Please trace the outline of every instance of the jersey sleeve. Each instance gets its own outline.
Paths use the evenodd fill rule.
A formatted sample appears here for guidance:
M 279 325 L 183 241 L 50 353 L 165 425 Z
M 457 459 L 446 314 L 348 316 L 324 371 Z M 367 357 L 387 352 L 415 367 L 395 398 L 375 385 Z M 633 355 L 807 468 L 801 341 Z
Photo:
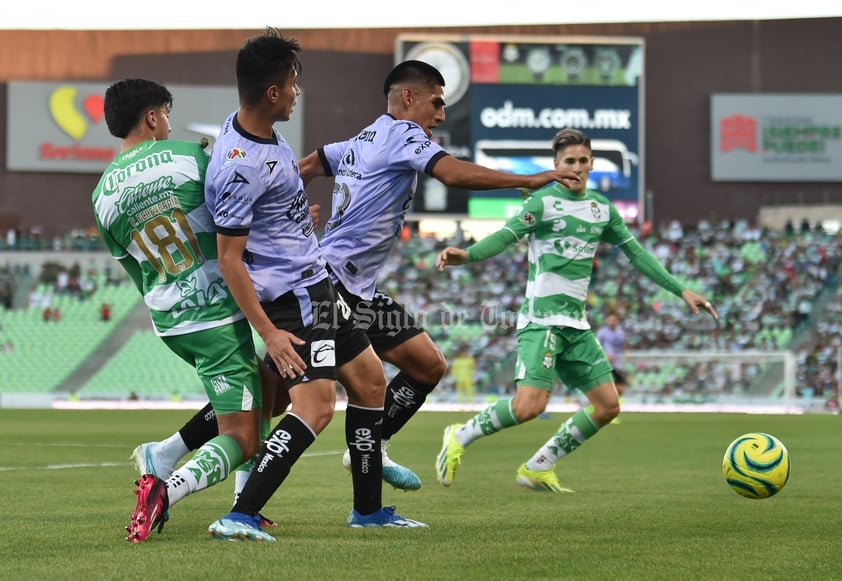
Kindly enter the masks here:
M 524 201 L 512 217 L 505 223 L 504 228 L 511 231 L 515 236 L 519 240 L 536 230 L 537 224 L 541 221 L 543 213 L 543 202 L 541 197 L 536 195 L 532 195 Z
M 609 222 L 602 236 L 603 240 L 615 246 L 619 246 L 628 242 L 633 239 L 633 237 L 615 206 L 609 202 Z
M 393 163 L 397 166 L 403 166 L 432 176 L 432 169 L 437 161 L 448 154 L 437 142 L 428 137 L 419 125 L 411 122 L 403 122 L 397 124 L 390 133 L 389 138 L 390 143 L 388 149 L 393 152 Z
M 213 178 L 215 195 L 212 201 L 213 206 L 211 209 L 217 232 L 226 235 L 239 236 L 247 234 L 251 227 L 254 217 L 253 207 L 255 203 L 266 190 L 261 185 L 261 177 L 255 168 L 247 164 L 230 163 L 223 166 Z
M 95 218 L 97 227 L 103 242 L 105 246 L 113 257 L 118 260 L 121 260 L 129 254 L 126 248 L 119 244 L 112 235 L 110 231 L 104 226 L 100 220 L 99 216 L 95 214 Z
M 336 175 L 336 172 L 346 149 L 349 145 L 349 141 L 345 141 L 328 144 L 318 149 L 318 154 L 326 176 L 329 177 Z

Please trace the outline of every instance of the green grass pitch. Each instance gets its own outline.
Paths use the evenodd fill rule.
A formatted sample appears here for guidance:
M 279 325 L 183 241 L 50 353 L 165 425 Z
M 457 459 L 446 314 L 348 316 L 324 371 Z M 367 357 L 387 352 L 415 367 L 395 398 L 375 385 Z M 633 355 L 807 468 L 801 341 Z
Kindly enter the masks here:
M 515 471 L 568 415 L 556 413 L 479 441 L 468 448 L 451 489 L 437 484 L 433 468 L 444 426 L 471 417 L 468 413 L 420 412 L 392 442 L 391 457 L 417 470 L 424 483 L 421 491 L 405 493 L 384 485 L 384 505 L 397 505 L 398 513 L 429 523 L 430 529 L 348 529 L 344 522 L 351 507 L 351 479 L 341 465 L 344 416 L 340 411 L 263 511 L 281 525 L 269 531 L 279 539 L 271 544 L 214 541 L 206 533 L 208 524 L 231 508 L 232 480 L 187 498 L 175 506 L 162 533 L 137 546 L 126 542 L 124 529 L 134 505 L 133 482 L 136 476 L 128 457 L 136 444 L 168 436 L 192 414 L 188 411 L 92 411 L 0 410 L 0 577 L 7 579 L 372 579 L 466 580 L 523 579 L 758 579 L 842 579 L 842 458 L 841 417 L 825 415 L 775 416 L 732 414 L 624 414 L 620 425 L 610 425 L 556 467 L 562 483 L 577 494 L 556 495 L 523 489 L 514 484 Z M 775 498 L 749 501 L 727 487 L 720 466 L 725 449 L 736 436 L 753 431 L 769 432 L 783 441 L 792 456 L 792 472 L 788 484 Z

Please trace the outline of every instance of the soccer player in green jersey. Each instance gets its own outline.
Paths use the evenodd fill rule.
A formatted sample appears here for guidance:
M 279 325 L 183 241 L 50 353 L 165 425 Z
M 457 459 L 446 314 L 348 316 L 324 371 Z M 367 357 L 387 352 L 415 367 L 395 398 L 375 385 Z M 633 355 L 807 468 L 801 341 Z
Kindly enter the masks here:
M 188 495 L 223 481 L 234 468 L 257 452 L 260 442 L 259 419 L 262 400 L 260 368 L 249 325 L 222 276 L 218 265 L 215 224 L 204 200 L 204 180 L 209 158 L 199 143 L 169 140 L 172 96 L 166 87 L 145 79 L 126 79 L 112 84 L 105 93 L 104 112 L 109 131 L 121 141 L 121 151 L 105 171 L 92 195 L 94 215 L 105 245 L 131 277 L 147 304 L 155 332 L 174 353 L 195 367 L 217 416 L 218 434 L 200 446 L 192 458 L 164 480 L 154 474 L 145 474 L 137 481 L 135 510 L 127 528 L 129 542 L 143 542 L 154 527 L 162 528 L 168 508 Z
M 593 165 L 590 139 L 580 131 L 563 128 L 552 140 L 555 169 L 573 171 L 581 178 L 568 189 L 557 183 L 533 192 L 503 228 L 464 250 L 452 247 L 443 249 L 437 259 L 437 269 L 488 259 L 525 237 L 528 241 L 528 278 L 525 297 L 517 322 L 518 358 L 515 374 L 516 394 L 514 398 L 499 400 L 463 424 L 452 424 L 444 430 L 443 445 L 435 465 L 438 481 L 445 486 L 451 486 L 465 448 L 478 439 L 536 418 L 546 409 L 556 374 L 566 386 L 578 388 L 587 395 L 591 405 L 570 417 L 536 453 L 516 471 L 516 483 L 529 488 L 557 492 L 572 492 L 561 487 L 553 468 L 559 459 L 572 452 L 620 414 L 619 398 L 612 374 L 612 367 L 587 320 L 586 303 L 594 256 L 599 243 L 604 241 L 620 247 L 635 269 L 684 301 L 694 315 L 704 309 L 718 320 L 716 310 L 704 297 L 684 287 L 632 236 L 615 207 L 601 194 L 586 189 L 587 179 Z

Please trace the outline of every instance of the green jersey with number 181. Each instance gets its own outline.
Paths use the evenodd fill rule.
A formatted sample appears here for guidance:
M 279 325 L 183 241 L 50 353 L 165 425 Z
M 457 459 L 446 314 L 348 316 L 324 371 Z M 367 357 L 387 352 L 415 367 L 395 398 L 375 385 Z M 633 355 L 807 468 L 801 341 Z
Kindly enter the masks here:
M 534 192 L 505 225 L 519 240 L 528 235 L 528 279 L 525 298 L 518 319 L 518 329 L 531 322 L 549 326 L 562 326 L 584 329 L 590 328 L 586 312 L 586 303 L 593 267 L 593 262 L 600 240 L 617 246 L 627 242 L 633 238 L 618 212 L 608 199 L 596 192 L 588 191 L 580 196 L 556 184 Z
M 92 196 L 94 212 L 103 241 L 110 252 L 126 269 L 140 286 L 156 332 L 160 336 L 180 335 L 228 324 L 243 318 L 219 270 L 214 222 L 205 204 L 204 181 L 209 157 L 198 143 L 165 140 L 144 142 L 118 155 L 103 174 Z

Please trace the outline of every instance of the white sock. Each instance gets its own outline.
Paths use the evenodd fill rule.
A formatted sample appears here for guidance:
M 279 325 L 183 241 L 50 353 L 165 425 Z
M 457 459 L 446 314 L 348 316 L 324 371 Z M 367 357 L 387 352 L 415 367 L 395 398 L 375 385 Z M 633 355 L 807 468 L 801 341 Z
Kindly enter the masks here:
M 234 503 L 238 500 L 239 496 L 244 488 L 252 470 L 235 470 L 234 495 Z
M 158 443 L 156 452 L 161 456 L 162 460 L 172 466 L 175 466 L 189 451 L 178 431 L 166 439 Z

